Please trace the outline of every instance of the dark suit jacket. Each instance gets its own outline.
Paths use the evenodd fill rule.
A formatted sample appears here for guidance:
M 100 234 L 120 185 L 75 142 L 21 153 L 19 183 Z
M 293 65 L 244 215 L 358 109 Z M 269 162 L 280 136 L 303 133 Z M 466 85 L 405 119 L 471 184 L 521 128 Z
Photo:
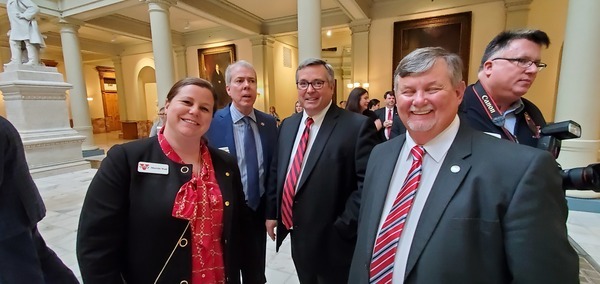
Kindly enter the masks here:
M 38 189 L 30 174 L 21 137 L 13 125 L 5 118 L 0 116 L 0 283 L 42 283 L 79 283 L 74 275 L 58 258 L 54 252 L 47 247 L 37 230 L 37 223 L 45 216 L 46 210 Z
M 6 239 L 31 229 L 44 217 L 46 211 L 41 197 L 29 171 L 22 142 L 18 132 L 11 123 L 4 118 L 0 116 L 0 245 L 2 240 Z
M 326 114 L 310 152 L 305 162 L 303 172 L 298 184 L 293 206 L 294 235 L 292 241 L 292 252 L 296 266 L 300 266 L 306 271 L 320 272 L 335 267 L 344 267 L 347 274 L 356 238 L 356 228 L 360 199 L 360 191 L 369 154 L 377 141 L 375 126 L 366 116 L 346 111 L 332 104 Z M 302 117 L 301 112 L 283 120 L 280 129 L 278 144 L 271 167 L 272 171 L 268 194 L 267 211 L 268 219 L 278 219 L 277 236 L 277 249 L 289 233 L 281 223 L 280 214 L 281 197 L 294 142 Z
M 231 155 L 237 157 L 237 153 L 233 133 L 233 124 L 229 104 L 216 112 L 212 121 L 209 129 L 205 136 L 212 147 L 217 148 L 227 147 Z M 260 136 L 263 155 L 264 168 L 266 177 L 265 182 L 267 181 L 271 162 L 277 139 L 277 126 L 275 118 L 270 115 L 257 110 L 255 110 L 256 122 Z M 267 187 L 265 183 L 265 190 Z
M 567 207 L 556 162 L 549 153 L 489 136 L 462 124 L 445 158 L 420 216 L 406 265 L 405 283 L 578 283 L 578 256 L 568 242 L 566 227 Z M 360 211 L 358 240 L 351 268 L 350 283 L 367 283 L 374 242 L 378 229 L 387 192 L 397 159 L 405 139 L 403 135 L 379 145 L 373 150 L 367 170 Z M 456 165 L 460 167 L 460 171 L 454 174 L 449 168 Z
M 176 246 L 188 222 L 171 216 L 175 197 L 182 184 L 191 179 L 192 171 L 191 165 L 175 163 L 165 156 L 156 136 L 111 147 L 89 187 L 82 209 L 77 240 L 77 255 L 82 276 L 84 283 L 123 283 L 122 277 L 128 284 L 143 283 L 153 283 L 175 247 L 176 248 L 158 283 L 177 283 L 185 279 L 191 282 L 191 242 L 183 246 Z M 223 202 L 223 227 L 222 242 L 227 283 L 239 283 L 239 262 L 242 237 L 241 230 L 242 217 L 240 213 L 245 203 L 238 166 L 233 157 L 219 150 L 209 148 L 211 157 Z M 168 175 L 142 173 L 138 172 L 138 162 L 149 162 L 169 165 Z M 184 238 L 191 241 L 191 228 L 187 229 Z
M 393 123 L 390 135 L 390 139 L 405 133 L 406 129 L 403 124 L 399 117 L 396 106 L 394 108 L 393 119 Z M 382 123 L 387 120 L 387 107 L 383 107 L 376 110 L 375 109 L 375 113 L 381 121 Z M 385 129 L 383 126 L 378 132 L 383 142 L 387 140 L 384 133 Z
M 486 110 L 480 102 L 477 96 L 473 90 L 474 85 L 470 85 L 465 89 L 464 97 L 459 110 L 459 115 L 472 127 L 477 130 L 498 134 L 504 139 L 509 139 L 503 131 L 501 127 L 496 126 L 489 117 Z M 524 113 L 527 112 L 530 116 L 537 126 L 544 127 L 546 122 L 540 110 L 531 102 L 525 98 L 521 98 L 524 105 L 524 109 L 515 115 L 517 120 L 516 119 L 515 133 L 520 144 L 528 145 L 536 148 L 539 139 L 534 137 L 535 135 L 527 124 Z

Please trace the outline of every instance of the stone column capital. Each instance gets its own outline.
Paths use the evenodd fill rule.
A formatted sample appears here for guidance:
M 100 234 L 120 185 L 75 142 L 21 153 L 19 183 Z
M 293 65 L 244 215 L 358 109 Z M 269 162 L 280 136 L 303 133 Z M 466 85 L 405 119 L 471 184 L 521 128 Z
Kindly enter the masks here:
M 274 40 L 271 36 L 261 34 L 261 35 L 254 36 L 249 38 L 252 44 L 252 46 L 257 46 L 264 45 L 269 47 L 273 47 L 275 41 Z
M 350 28 L 352 33 L 367 32 L 369 32 L 370 28 L 370 24 L 371 20 L 369 19 L 360 19 L 362 20 L 357 20 L 353 21 L 349 24 L 349 28 Z
M 76 19 L 70 18 L 60 17 L 59 19 L 58 17 L 57 25 L 61 27 L 61 33 L 64 29 L 68 30 L 72 30 L 73 32 L 77 32 L 81 26 L 85 25 L 85 22 Z
M 504 0 L 505 4 L 505 7 L 507 11 L 530 10 L 528 9 L 531 7 L 529 7 L 533 0 Z
M 145 3 L 152 4 L 160 4 L 170 6 L 168 7 L 173 6 L 177 4 L 177 0 L 141 0 L 145 2 Z

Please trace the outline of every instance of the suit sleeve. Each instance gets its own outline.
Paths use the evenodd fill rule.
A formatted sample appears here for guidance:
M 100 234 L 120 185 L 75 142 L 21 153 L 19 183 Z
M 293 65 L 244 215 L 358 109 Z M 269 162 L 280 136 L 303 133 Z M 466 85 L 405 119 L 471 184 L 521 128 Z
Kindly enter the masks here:
M 357 190 L 352 193 L 347 200 L 346 203 L 345 209 L 335 222 L 335 226 L 348 238 L 352 238 L 356 237 L 357 225 L 360 206 L 361 193 L 362 191 L 365 175 L 370 154 L 372 150 L 378 142 L 377 130 L 371 120 L 367 119 L 362 124 L 359 131 L 355 150 L 355 168 L 357 180 Z
M 277 206 L 278 208 L 277 199 L 277 175 L 278 159 L 279 131 L 275 140 L 273 152 L 273 156 L 270 163 L 269 172 L 267 176 L 268 177 L 265 189 L 266 205 L 265 216 L 267 220 L 276 220 L 278 216 L 277 215 Z M 285 123 L 285 120 L 282 122 Z
M 125 252 L 127 212 L 130 177 L 126 154 L 121 146 L 117 145 L 109 151 L 100 168 L 90 184 L 84 201 L 79 223 L 77 239 L 77 255 L 82 277 L 85 283 L 123 283 L 121 276 Z
M 578 283 L 578 256 L 569 243 L 567 234 L 566 223 L 568 211 L 564 193 L 561 186 L 562 182 L 556 162 L 549 153 L 543 152 L 535 155 L 519 183 L 508 207 L 503 221 L 506 255 L 510 271 L 513 277 L 513 283 Z
M 390 134 L 390 139 L 405 133 L 406 131 L 406 129 L 399 117 L 394 115 L 392 128 Z

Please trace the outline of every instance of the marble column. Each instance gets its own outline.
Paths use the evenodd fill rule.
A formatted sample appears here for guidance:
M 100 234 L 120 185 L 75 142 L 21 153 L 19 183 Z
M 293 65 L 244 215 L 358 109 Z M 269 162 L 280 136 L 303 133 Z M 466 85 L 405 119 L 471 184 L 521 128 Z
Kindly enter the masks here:
M 574 120 L 582 126 L 582 135 L 580 139 L 568 140 L 563 141 L 561 152 L 558 160 L 564 168 L 581 167 L 599 161 L 600 138 L 600 113 L 597 108 L 600 104 L 600 97 L 596 84 L 598 80 L 597 72 L 600 68 L 600 57 L 597 56 L 597 52 L 600 48 L 600 17 L 596 14 L 600 9 L 600 0 L 577 0 L 569 2 L 565 35 L 560 74 L 555 116 L 554 121 Z M 589 193 L 588 196 L 600 198 L 600 194 Z
M 364 19 L 362 20 L 358 20 L 351 22 L 350 27 L 352 34 L 352 69 L 351 73 L 352 77 L 352 82 L 368 83 L 369 55 L 369 39 L 370 19 Z
M 320 0 L 304 0 L 300 1 L 297 1 L 298 9 L 298 45 L 299 63 L 308 58 L 321 58 L 321 51 L 322 47 L 321 38 L 321 11 Z
M 268 107 L 276 104 L 276 97 L 274 87 L 273 49 L 274 41 L 271 37 L 263 35 L 258 35 L 250 39 L 252 44 L 253 64 L 257 74 L 257 87 L 259 95 L 254 105 L 258 109 L 264 112 L 268 112 Z
M 187 58 L 186 54 L 187 48 L 184 46 L 179 46 L 175 48 L 176 62 L 177 70 L 177 74 L 176 78 L 179 80 L 184 78 L 188 76 L 187 67 Z
M 125 92 L 126 88 L 125 87 L 125 83 L 123 78 L 123 74 L 122 59 L 119 55 L 112 58 L 114 66 L 115 76 L 117 86 L 118 96 L 119 113 L 120 121 L 124 121 L 128 120 L 126 98 L 127 96 Z
M 533 0 L 504 0 L 505 4 L 506 12 L 506 16 L 505 29 L 515 29 L 524 28 L 528 27 L 528 18 L 530 7 L 529 7 Z
M 82 145 L 83 155 L 84 157 L 103 154 L 103 151 L 94 145 L 93 130 L 91 125 L 91 121 L 87 96 L 87 92 L 83 72 L 83 66 L 78 36 L 78 31 L 81 23 L 63 18 L 60 18 L 59 22 L 63 55 L 67 80 L 73 87 L 69 93 L 71 111 L 73 123 L 73 128 L 86 138 Z
M 155 65 L 157 92 L 159 107 L 163 106 L 169 90 L 175 82 L 175 73 L 172 42 L 171 31 L 169 17 L 169 8 L 177 2 L 173 0 L 145 0 L 149 7 L 149 12 L 151 28 L 153 52 Z

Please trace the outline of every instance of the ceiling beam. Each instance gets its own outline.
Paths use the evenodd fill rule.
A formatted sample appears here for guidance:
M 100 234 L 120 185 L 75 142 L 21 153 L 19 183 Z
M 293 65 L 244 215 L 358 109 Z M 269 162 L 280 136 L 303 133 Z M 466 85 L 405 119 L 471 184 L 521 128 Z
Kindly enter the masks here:
M 261 19 L 239 8 L 224 1 L 204 0 L 178 0 L 177 6 L 190 12 L 198 16 L 221 25 L 237 30 L 245 34 L 261 34 L 262 32 Z
M 150 41 L 152 39 L 151 32 L 151 28 L 149 23 L 144 22 L 140 21 L 124 16 L 117 14 L 113 14 L 113 15 L 97 18 L 86 21 L 86 25 L 94 28 L 111 32 L 116 34 L 123 35 L 138 39 Z
M 348 16 L 352 21 L 356 20 L 360 20 L 369 18 L 370 10 L 370 0 L 337 0 L 339 6 Z

